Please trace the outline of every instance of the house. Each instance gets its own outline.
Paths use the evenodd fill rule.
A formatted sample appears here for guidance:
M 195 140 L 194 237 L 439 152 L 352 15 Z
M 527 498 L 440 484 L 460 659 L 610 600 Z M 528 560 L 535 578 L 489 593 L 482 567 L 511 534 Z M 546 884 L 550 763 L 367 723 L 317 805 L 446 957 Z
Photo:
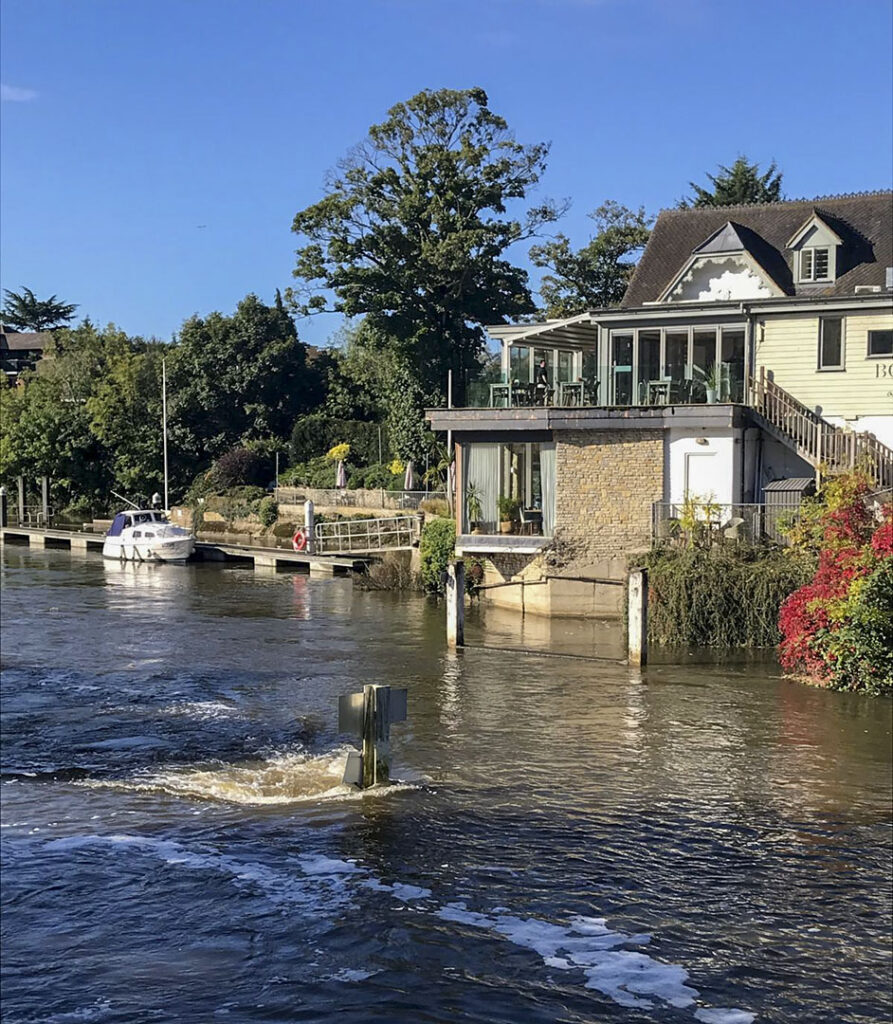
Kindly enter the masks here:
M 51 337 L 50 332 L 17 332 L 3 325 L 0 329 L 0 369 L 11 383 L 15 383 L 20 373 L 33 368 L 42 355 Z
M 469 387 L 465 407 L 427 411 L 433 430 L 449 431 L 456 448 L 458 552 L 483 557 L 493 581 L 529 580 L 538 584 L 491 591 L 496 600 L 551 614 L 599 613 L 608 607 L 581 578 L 621 578 L 630 554 L 648 547 L 657 528 L 686 498 L 711 499 L 721 523 L 745 519 L 747 529 L 765 532 L 764 489 L 782 480 L 811 478 L 858 464 L 867 466 L 880 486 L 893 487 L 893 192 L 875 192 L 762 205 L 665 211 L 660 215 L 620 307 L 588 311 L 561 321 L 489 327 L 488 333 L 501 347 L 501 379 Z M 499 532 L 499 498 L 518 501 L 522 523 L 510 535 Z

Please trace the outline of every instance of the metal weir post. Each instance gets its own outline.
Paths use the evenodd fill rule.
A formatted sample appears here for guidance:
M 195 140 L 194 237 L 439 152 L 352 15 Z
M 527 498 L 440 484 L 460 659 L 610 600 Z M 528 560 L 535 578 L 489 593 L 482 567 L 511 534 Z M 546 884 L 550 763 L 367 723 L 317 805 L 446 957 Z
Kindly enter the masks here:
M 460 559 L 448 564 L 445 579 L 447 644 L 451 649 L 464 645 L 465 582 L 465 572 L 464 561 Z
M 643 568 L 631 571 L 629 576 L 628 595 L 628 662 L 631 667 L 643 667 L 647 661 L 647 623 L 648 581 L 647 570 Z
M 343 783 L 356 785 L 363 789 L 378 785 L 386 785 L 390 780 L 390 726 L 395 723 L 405 721 L 407 716 L 407 690 L 372 684 L 364 686 L 363 692 L 339 697 L 339 731 L 353 734 L 361 738 L 362 752 L 353 752 L 349 754 L 343 778 Z

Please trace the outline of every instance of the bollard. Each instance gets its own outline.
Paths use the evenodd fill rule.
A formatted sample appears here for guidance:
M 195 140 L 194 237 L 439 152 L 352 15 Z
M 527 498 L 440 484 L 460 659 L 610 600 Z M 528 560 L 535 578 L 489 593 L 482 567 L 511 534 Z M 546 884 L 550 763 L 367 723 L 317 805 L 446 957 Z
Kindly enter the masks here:
M 305 519 L 305 529 L 307 537 L 306 551 L 309 555 L 315 553 L 315 532 L 314 505 L 312 500 L 307 500 L 304 505 Z
M 5 486 L 0 486 L 0 528 L 5 528 L 8 524 L 7 501 L 7 491 Z
M 464 645 L 465 577 L 463 560 L 448 563 L 445 583 L 446 603 L 446 622 L 448 647 L 453 648 Z
M 407 689 L 393 689 L 389 686 L 366 684 L 362 692 L 339 697 L 339 732 L 352 732 L 360 738 L 363 752 L 349 754 L 343 778 L 344 784 L 355 784 L 364 789 L 376 785 L 386 785 L 389 781 L 390 743 L 390 724 L 407 720 Z
M 18 491 L 18 520 L 17 525 L 21 526 L 25 525 L 25 490 L 24 477 L 20 475 L 17 477 Z
M 42 513 L 44 528 L 49 527 L 49 478 L 44 475 L 41 479 Z
M 637 569 L 630 572 L 628 588 L 628 662 L 631 667 L 643 667 L 647 661 L 647 569 Z

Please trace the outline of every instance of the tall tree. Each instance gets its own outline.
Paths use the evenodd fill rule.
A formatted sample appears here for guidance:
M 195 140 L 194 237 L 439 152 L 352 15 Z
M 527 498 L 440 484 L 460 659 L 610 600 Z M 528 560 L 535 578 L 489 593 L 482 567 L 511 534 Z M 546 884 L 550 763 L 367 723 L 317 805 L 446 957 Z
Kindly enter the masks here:
M 627 258 L 647 243 L 653 218 L 647 217 L 643 208 L 633 211 L 609 199 L 588 216 L 596 223 L 597 232 L 587 245 L 575 252 L 571 248 L 568 238 L 559 233 L 554 240 L 531 248 L 530 257 L 534 265 L 552 271 L 542 277 L 540 292 L 545 304 L 542 312 L 546 318 L 563 318 L 590 309 L 616 305 L 621 301 L 636 263 Z
M 194 316 L 185 322 L 171 356 L 169 384 L 171 443 L 195 471 L 237 445 L 287 439 L 296 415 L 306 407 L 311 385 L 306 366 L 306 347 L 299 341 L 293 321 L 284 309 L 265 305 L 254 295 L 246 296 L 231 317 L 215 312 L 204 318 Z
M 371 328 L 396 342 L 427 394 L 443 393 L 448 368 L 453 370 L 460 385 L 466 371 L 473 370 L 483 343 L 483 324 L 530 313 L 534 308 L 525 271 L 505 260 L 506 250 L 514 243 L 531 237 L 541 225 L 555 220 L 561 211 L 545 201 L 518 220 L 508 215 L 508 205 L 524 199 L 543 173 L 549 146 L 543 143 L 524 146 L 515 141 L 504 119 L 490 111 L 485 91 L 476 89 L 424 91 L 391 109 L 385 122 L 370 127 L 369 136 L 329 175 L 326 197 L 296 214 L 292 230 L 307 241 L 298 251 L 294 275 L 306 284 L 288 297 L 302 314 L 332 309 L 349 315 L 365 314 Z M 318 289 L 334 293 L 332 306 Z
M 44 300 L 38 300 L 31 289 L 23 288 L 20 294 L 5 288 L 5 302 L 2 312 L 3 322 L 19 330 L 40 332 L 56 330 L 67 325 L 73 318 L 77 305 L 58 301 L 55 294 Z
M 744 156 L 739 156 L 731 167 L 720 165 L 718 175 L 707 174 L 713 189 L 702 187 L 693 182 L 689 183 L 694 192 L 694 197 L 684 197 L 679 204 L 679 208 L 758 204 L 779 202 L 782 198 L 781 189 L 783 175 L 773 161 L 766 172 L 761 174 L 758 164 L 750 164 Z

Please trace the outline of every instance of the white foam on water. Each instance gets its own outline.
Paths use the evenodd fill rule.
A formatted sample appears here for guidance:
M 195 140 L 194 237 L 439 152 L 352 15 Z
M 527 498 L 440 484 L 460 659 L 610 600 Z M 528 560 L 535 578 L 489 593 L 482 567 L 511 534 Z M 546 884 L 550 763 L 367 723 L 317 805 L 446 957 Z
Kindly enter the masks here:
M 316 913 L 321 916 L 330 916 L 333 910 L 342 910 L 350 905 L 352 898 L 343 878 L 360 870 L 355 864 L 330 858 L 313 856 L 306 858 L 310 870 L 305 870 L 301 859 L 294 861 L 295 875 L 256 861 L 246 861 L 208 849 L 188 848 L 175 841 L 127 834 L 81 835 L 52 840 L 44 844 L 44 849 L 65 852 L 102 845 L 122 850 L 134 850 L 142 854 L 155 857 L 170 865 L 191 870 L 209 870 L 229 876 L 237 888 L 246 888 L 257 893 L 274 905 L 291 909 L 299 906 L 304 913 Z M 322 861 L 326 862 L 324 871 L 320 870 Z
M 541 956 L 546 966 L 563 971 L 579 969 L 586 979 L 584 987 L 601 992 L 623 1007 L 654 1007 L 655 999 L 681 1010 L 693 1006 L 699 995 L 698 990 L 687 984 L 690 975 L 682 966 L 659 961 L 644 953 L 617 947 L 647 944 L 652 937 L 647 933 L 627 934 L 610 930 L 603 918 L 576 916 L 565 926 L 534 918 L 525 918 L 493 912 L 489 915 L 469 910 L 464 902 L 453 902 L 440 907 L 436 912 L 441 919 L 487 930 L 503 936 L 516 945 L 532 950 Z M 736 1009 L 697 1009 L 694 1018 L 706 1024 L 752 1024 L 756 1014 Z
M 468 909 L 465 902 L 457 901 L 433 907 L 421 907 L 422 912 L 432 912 L 442 920 L 488 931 L 539 955 L 546 967 L 564 971 L 579 970 L 585 979 L 585 987 L 600 992 L 622 1007 L 654 1007 L 656 1001 L 680 1009 L 693 1007 L 700 995 L 689 983 L 689 973 L 679 965 L 660 961 L 642 952 L 622 947 L 648 945 L 651 934 L 613 931 L 602 917 L 574 916 L 565 924 L 493 911 L 488 914 Z M 237 887 L 247 887 L 276 905 L 330 917 L 332 912 L 352 905 L 355 886 L 386 894 L 403 903 L 432 897 L 431 889 L 400 882 L 388 883 L 372 875 L 353 859 L 334 858 L 322 853 L 306 853 L 289 862 L 295 873 L 203 848 L 188 848 L 176 841 L 128 834 L 72 836 L 46 841 L 43 849 L 66 852 L 103 844 L 154 856 L 173 866 L 214 871 L 228 875 Z M 703 1024 L 753 1024 L 757 1015 L 742 1009 L 698 1007 L 693 1018 Z M 329 978 L 349 982 L 364 980 L 373 973 L 345 968 Z
M 100 1020 L 112 1010 L 112 1004 L 107 1000 L 99 998 L 91 1005 L 78 1008 L 72 1011 L 55 1014 L 45 1018 L 45 1024 L 74 1024 L 74 1022 L 88 1022 Z
M 159 709 L 158 714 L 173 716 L 181 716 L 200 719 L 210 720 L 237 716 L 242 717 L 238 708 L 220 701 L 184 701 L 171 704 Z
M 694 1015 L 696 1020 L 700 1021 L 704 1024 L 751 1024 L 755 1019 L 755 1014 L 737 1009 L 715 1008 L 704 1008 L 696 1011 Z
M 355 748 L 345 745 L 321 754 L 310 754 L 304 751 L 272 752 L 268 758 L 248 763 L 215 765 L 211 767 L 178 766 L 119 780 L 89 779 L 76 782 L 80 786 L 142 792 L 161 792 L 172 796 L 256 806 L 324 801 L 349 801 L 385 797 L 417 787 L 396 781 L 391 785 L 362 790 L 342 782 L 347 755 Z

